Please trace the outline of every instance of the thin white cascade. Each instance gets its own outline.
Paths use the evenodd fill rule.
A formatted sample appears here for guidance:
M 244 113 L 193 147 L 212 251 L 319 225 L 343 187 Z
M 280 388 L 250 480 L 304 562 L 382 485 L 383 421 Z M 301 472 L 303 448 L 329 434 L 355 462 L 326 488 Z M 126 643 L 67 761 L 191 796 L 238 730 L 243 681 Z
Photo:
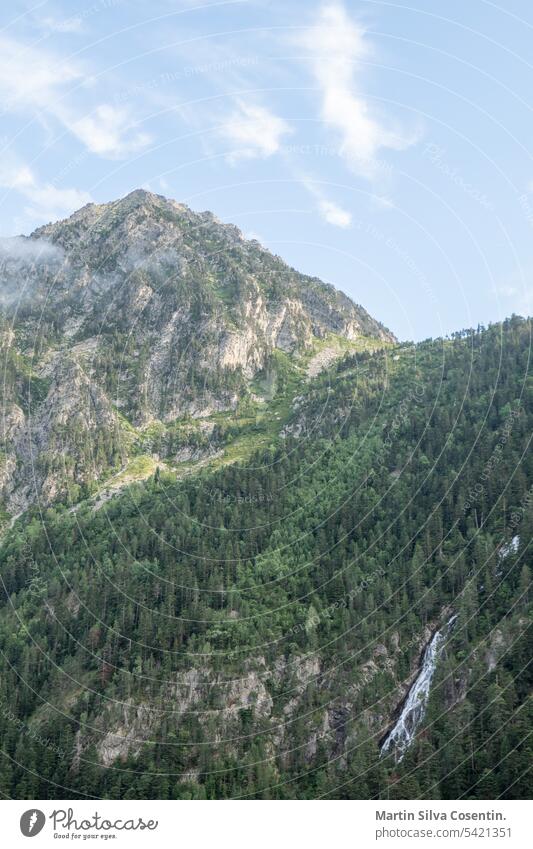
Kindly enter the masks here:
M 457 617 L 453 615 L 447 623 L 444 629 L 436 632 L 425 650 L 421 669 L 405 700 L 398 720 L 383 742 L 381 749 L 382 756 L 391 751 L 394 752 L 396 762 L 400 762 L 414 739 L 417 730 L 425 715 L 431 684 L 440 654 L 442 650 L 447 632 Z

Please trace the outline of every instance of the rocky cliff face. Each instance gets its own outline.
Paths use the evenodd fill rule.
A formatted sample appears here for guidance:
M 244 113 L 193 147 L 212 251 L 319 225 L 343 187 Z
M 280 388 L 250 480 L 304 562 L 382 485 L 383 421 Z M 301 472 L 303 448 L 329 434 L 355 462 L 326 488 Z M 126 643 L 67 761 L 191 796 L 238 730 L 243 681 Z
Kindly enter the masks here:
M 101 205 L 90 204 L 67 219 L 40 228 L 29 237 L 2 241 L 0 248 L 0 299 L 5 377 L 2 402 L 3 460 L 0 475 L 4 503 L 10 513 L 17 513 L 38 497 L 48 501 L 69 491 L 74 501 L 86 485 L 125 460 L 131 431 L 156 422 L 167 424 L 189 415 L 200 420 L 217 412 L 232 410 L 249 392 L 250 381 L 264 369 L 275 350 L 297 356 L 331 333 L 348 341 L 366 337 L 387 342 L 394 338 L 362 309 L 332 287 L 298 273 L 253 240 L 246 240 L 236 227 L 220 223 L 210 212 L 198 214 L 180 204 L 138 189 L 119 201 Z

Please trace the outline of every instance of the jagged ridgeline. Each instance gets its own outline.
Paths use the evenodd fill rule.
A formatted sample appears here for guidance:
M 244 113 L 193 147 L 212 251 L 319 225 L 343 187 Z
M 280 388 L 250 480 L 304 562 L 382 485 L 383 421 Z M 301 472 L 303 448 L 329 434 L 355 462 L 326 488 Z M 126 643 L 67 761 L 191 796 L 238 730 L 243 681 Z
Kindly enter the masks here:
M 302 376 L 313 355 L 323 359 L 344 349 L 395 341 L 391 333 L 340 292 L 317 279 L 303 276 L 253 241 L 245 239 L 236 227 L 223 224 L 210 213 L 196 214 L 185 206 L 139 189 L 117 202 L 100 205 L 89 204 L 66 220 L 40 228 L 28 238 L 4 239 L 0 244 L 0 292 L 3 375 L 2 428 L 4 458 L 1 469 L 0 490 L 7 514 L 17 514 L 38 498 L 46 503 L 60 496 L 73 502 L 96 491 L 96 483 L 123 469 L 130 480 L 153 472 L 155 459 L 177 464 L 223 448 L 225 428 L 236 425 L 235 411 L 262 412 L 258 405 L 295 371 Z
M 123 202 L 87 209 L 36 234 L 47 239 L 46 272 L 60 281 L 49 308 L 50 285 L 35 278 L 36 257 L 29 256 L 28 304 L 14 308 L 6 294 L 5 345 L 6 405 L 31 435 L 5 449 L 22 468 L 38 439 L 64 453 L 61 467 L 36 469 L 34 485 L 12 471 L 0 557 L 4 590 L 0 612 L 0 736 L 0 792 L 16 798 L 497 798 L 528 798 L 531 757 L 531 651 L 530 546 L 532 522 L 530 323 L 522 319 L 415 345 L 399 344 L 361 309 L 319 281 L 301 277 L 233 229 L 161 199 L 135 193 Z M 186 261 L 173 283 L 153 247 L 177 234 Z M 423 708 L 411 711 L 399 755 L 383 746 L 423 681 Z M 186 320 L 164 335 L 182 306 L 200 330 L 220 321 L 195 349 Z M 98 285 L 96 267 L 106 262 L 104 243 L 120 257 L 139 250 L 130 272 L 113 260 Z M 132 286 L 143 301 L 136 320 L 132 293 L 119 309 L 119 292 Z M 25 485 L 24 515 L 12 522 L 15 494 Z M 72 266 L 60 275 L 50 264 L 61 234 L 61 262 Z M 279 285 L 263 271 L 271 265 L 285 275 Z M 172 307 L 154 306 L 167 290 Z M 34 326 L 40 337 L 36 353 L 30 346 Z

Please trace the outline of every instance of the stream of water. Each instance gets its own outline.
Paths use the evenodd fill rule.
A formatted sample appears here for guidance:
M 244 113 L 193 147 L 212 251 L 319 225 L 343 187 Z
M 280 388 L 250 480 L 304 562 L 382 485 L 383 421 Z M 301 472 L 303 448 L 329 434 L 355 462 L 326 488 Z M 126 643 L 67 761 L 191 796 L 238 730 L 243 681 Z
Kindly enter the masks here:
M 425 650 L 421 669 L 405 700 L 398 720 L 383 742 L 381 749 L 382 756 L 391 751 L 395 754 L 396 762 L 400 762 L 414 738 L 417 729 L 425 715 L 431 683 L 444 642 L 450 627 L 457 618 L 454 614 L 442 630 L 436 632 Z

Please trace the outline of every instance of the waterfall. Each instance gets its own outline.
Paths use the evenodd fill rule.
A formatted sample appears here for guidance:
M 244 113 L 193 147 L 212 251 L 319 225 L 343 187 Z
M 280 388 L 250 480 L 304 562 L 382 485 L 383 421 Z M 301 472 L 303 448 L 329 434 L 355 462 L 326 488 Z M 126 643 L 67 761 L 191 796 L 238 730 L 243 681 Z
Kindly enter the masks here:
M 400 762 L 414 738 L 417 729 L 425 715 L 431 683 L 447 632 L 457 617 L 453 615 L 447 623 L 444 629 L 436 632 L 425 650 L 421 669 L 416 679 L 411 687 L 405 700 L 398 720 L 383 742 L 381 749 L 382 756 L 390 751 L 394 751 L 396 762 Z

